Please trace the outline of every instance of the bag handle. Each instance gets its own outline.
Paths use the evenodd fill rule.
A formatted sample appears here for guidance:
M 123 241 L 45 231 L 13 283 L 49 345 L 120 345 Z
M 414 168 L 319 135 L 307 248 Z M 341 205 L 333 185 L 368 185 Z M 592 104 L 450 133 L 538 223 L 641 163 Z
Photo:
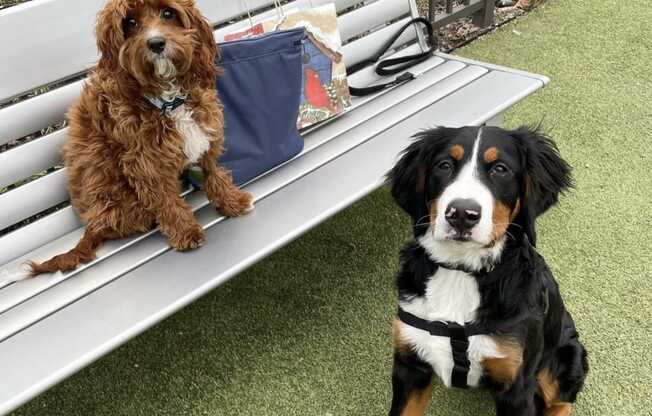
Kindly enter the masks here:
M 394 75 L 429 59 L 438 47 L 438 40 L 434 33 L 434 29 L 432 24 L 428 19 L 421 17 L 412 19 L 408 22 L 375 54 L 371 57 L 350 67 L 349 73 L 357 72 L 367 66 L 378 63 L 375 70 L 376 73 L 381 76 Z M 414 24 L 422 24 L 426 27 L 428 36 L 428 41 L 431 46 L 429 50 L 421 53 L 388 59 L 378 62 L 382 56 L 386 53 L 401 35 Z M 363 88 L 349 87 L 350 94 L 354 96 L 364 96 L 372 94 L 393 86 L 402 84 L 415 78 L 415 75 L 410 72 L 405 72 L 393 81 L 387 83 L 375 85 Z
M 286 17 L 282 4 L 280 0 L 274 0 L 274 7 L 277 13 L 279 20 L 281 20 L 285 17 Z M 244 3 L 245 8 L 247 13 L 248 19 L 251 27 L 254 27 L 254 24 L 250 6 L 249 5 L 247 0 L 242 0 Z M 308 0 L 310 1 L 310 5 L 312 6 L 312 0 Z
M 286 16 L 286 15 L 280 0 L 275 0 L 274 2 L 276 11 L 278 16 L 279 21 L 282 21 Z
M 251 8 L 250 8 L 247 0 L 242 0 L 244 3 L 245 8 L 247 13 L 249 22 L 251 27 L 255 26 L 254 25 L 252 16 L 251 12 Z

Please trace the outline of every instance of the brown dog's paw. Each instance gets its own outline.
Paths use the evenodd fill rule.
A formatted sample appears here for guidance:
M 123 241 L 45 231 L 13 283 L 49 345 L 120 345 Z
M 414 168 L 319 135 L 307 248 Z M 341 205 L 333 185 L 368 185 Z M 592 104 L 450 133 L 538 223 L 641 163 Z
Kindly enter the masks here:
M 250 193 L 241 191 L 238 190 L 236 194 L 230 195 L 228 199 L 221 202 L 217 209 L 222 215 L 229 217 L 236 217 L 244 215 L 253 209 L 253 197 Z
M 198 224 L 194 224 L 185 230 L 176 234 L 174 237 L 170 237 L 169 240 L 170 245 L 175 249 L 179 251 L 186 251 L 195 249 L 201 246 L 205 240 L 205 234 L 203 228 Z

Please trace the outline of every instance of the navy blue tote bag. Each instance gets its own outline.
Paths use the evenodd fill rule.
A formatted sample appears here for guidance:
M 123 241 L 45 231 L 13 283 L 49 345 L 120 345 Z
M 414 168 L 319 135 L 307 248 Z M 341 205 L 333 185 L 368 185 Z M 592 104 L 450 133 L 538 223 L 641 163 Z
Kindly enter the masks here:
M 256 38 L 237 40 L 220 44 L 220 56 L 217 63 L 223 70 L 223 74 L 217 78 L 217 93 L 224 107 L 225 127 L 225 151 L 219 161 L 222 166 L 231 171 L 236 184 L 242 184 L 290 159 L 302 151 L 304 142 L 297 129 L 297 121 L 301 99 L 303 42 L 306 36 L 303 28 L 272 32 Z M 199 185 L 195 173 L 191 171 L 190 180 L 195 186 Z

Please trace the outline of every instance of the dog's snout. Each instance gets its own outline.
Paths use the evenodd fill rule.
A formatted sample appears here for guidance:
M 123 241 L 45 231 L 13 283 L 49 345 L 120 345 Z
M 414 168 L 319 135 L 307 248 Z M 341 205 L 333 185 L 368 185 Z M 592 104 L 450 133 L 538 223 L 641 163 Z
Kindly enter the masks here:
M 481 207 L 477 202 L 472 199 L 456 199 L 449 204 L 445 212 L 446 221 L 454 228 L 460 231 L 468 230 L 475 226 L 481 219 Z
M 147 44 L 148 48 L 153 52 L 159 54 L 163 52 L 165 48 L 166 44 L 165 38 L 161 36 L 156 36 L 149 39 L 148 38 Z

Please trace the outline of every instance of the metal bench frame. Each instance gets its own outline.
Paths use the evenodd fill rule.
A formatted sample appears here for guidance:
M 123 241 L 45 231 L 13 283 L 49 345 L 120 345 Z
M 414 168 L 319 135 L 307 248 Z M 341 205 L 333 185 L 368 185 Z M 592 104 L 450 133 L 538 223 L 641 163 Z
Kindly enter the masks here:
M 502 112 L 549 82 L 546 77 L 444 54 L 437 54 L 412 69 L 418 79 L 373 96 L 355 99 L 353 108 L 343 115 L 305 133 L 306 148 L 299 156 L 244 186 L 256 198 L 256 209 L 245 217 L 225 220 L 216 213 L 201 192 L 185 192 L 200 223 L 207 228 L 207 243 L 197 251 L 184 254 L 172 251 L 158 231 L 106 244 L 94 262 L 65 275 L 57 274 L 0 287 L 0 414 L 7 413 L 164 319 L 382 185 L 385 174 L 417 130 L 437 125 L 456 126 L 502 123 Z M 0 11 L 0 56 L 10 64 L 0 66 L 0 145 L 24 137 L 63 119 L 64 110 L 78 94 L 83 81 L 60 82 L 88 71 L 96 57 L 91 25 L 104 0 L 64 0 L 37 0 Z M 48 174 L 0 194 L 0 230 L 13 227 L 10 233 L 0 234 L 0 270 L 16 267 L 27 259 L 44 259 L 73 246 L 80 236 L 81 226 L 70 207 L 61 208 L 25 224 L 24 220 L 67 201 L 64 169 L 50 170 Z M 336 0 L 347 65 L 353 65 L 375 51 L 409 18 L 418 14 L 415 0 Z M 0 188 L 22 181 L 61 162 L 58 150 L 65 139 L 65 127 L 0 153 Z M 230 29 L 225 26 L 244 13 L 238 1 L 197 0 L 198 6 L 217 27 L 216 35 Z M 422 34 L 416 29 L 399 38 L 394 54 L 412 53 L 426 47 Z M 380 80 L 370 67 L 349 76 L 352 85 L 365 86 Z M 11 98 L 55 81 L 59 84 L 47 93 L 12 104 Z M 270 13 L 271 0 L 247 0 L 259 13 Z M 72 9 L 74 22 L 53 21 L 50 16 L 68 16 Z M 56 50 L 53 39 L 67 47 Z M 47 21 L 48 29 L 34 30 Z M 324 4 L 327 0 L 313 0 L 313 4 Z

